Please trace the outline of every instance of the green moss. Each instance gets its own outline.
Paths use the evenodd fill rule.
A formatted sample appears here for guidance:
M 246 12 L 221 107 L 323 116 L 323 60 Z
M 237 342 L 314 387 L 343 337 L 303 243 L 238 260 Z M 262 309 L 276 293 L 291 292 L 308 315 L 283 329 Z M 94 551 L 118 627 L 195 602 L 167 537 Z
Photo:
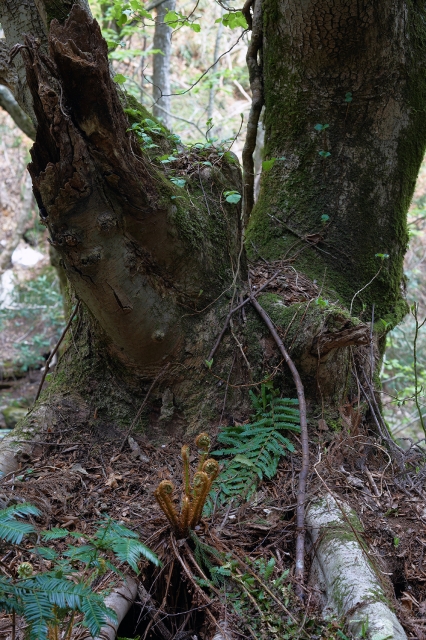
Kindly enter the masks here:
M 342 38 L 336 45 L 340 54 L 333 56 L 336 74 L 330 74 L 331 62 L 325 49 L 300 56 L 291 27 L 272 0 L 264 2 L 264 27 L 268 34 L 264 55 L 265 126 L 266 130 L 265 156 L 278 158 L 273 167 L 262 178 L 261 191 L 247 230 L 248 252 L 254 258 L 257 250 L 265 259 L 294 258 L 294 268 L 324 284 L 325 290 L 334 292 L 341 304 L 349 308 L 352 302 L 354 311 L 366 320 L 370 318 L 373 303 L 376 317 L 394 324 L 400 321 L 406 312 L 406 306 L 401 294 L 402 268 L 407 239 L 406 216 L 426 142 L 426 77 L 423 59 L 426 48 L 425 8 L 411 2 L 408 19 L 412 50 L 407 50 L 409 75 L 403 74 L 391 85 L 384 76 L 381 97 L 370 111 L 365 107 L 363 94 L 354 92 L 350 105 L 344 101 L 345 93 L 353 88 L 341 81 L 340 75 L 349 77 L 354 61 L 350 43 L 352 37 L 364 39 L 365 25 L 342 25 Z M 401 109 L 401 114 L 391 113 L 389 122 L 404 122 L 395 141 L 384 142 L 377 134 L 376 113 L 387 108 L 394 90 L 402 92 L 403 98 L 394 109 Z M 375 63 L 370 58 L 366 62 L 365 74 L 374 78 Z M 330 126 L 322 132 L 314 129 L 319 122 Z M 390 69 L 400 64 L 394 51 Z M 376 258 L 378 253 L 390 255 L 389 261 Z M 325 160 L 319 153 L 325 149 L 332 154 Z M 394 166 L 388 173 L 383 185 L 384 169 Z M 321 221 L 325 213 L 328 217 L 326 224 Z

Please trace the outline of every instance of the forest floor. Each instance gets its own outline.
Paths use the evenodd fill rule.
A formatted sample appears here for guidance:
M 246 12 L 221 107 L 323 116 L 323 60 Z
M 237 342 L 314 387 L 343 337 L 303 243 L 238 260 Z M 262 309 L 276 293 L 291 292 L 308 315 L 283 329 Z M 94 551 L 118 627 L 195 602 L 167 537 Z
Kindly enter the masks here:
M 79 426 L 75 425 L 73 400 L 63 403 L 63 421 L 36 447 L 32 458 L 23 458 L 19 471 L 0 480 L 0 501 L 31 502 L 41 510 L 36 527 L 61 527 L 87 534 L 93 533 L 101 517 L 106 515 L 136 531 L 143 542 L 158 554 L 164 565 L 159 570 L 145 564 L 139 577 L 145 590 L 119 630 L 119 635 L 136 638 L 212 638 L 215 622 L 226 620 L 238 637 L 274 639 L 297 638 L 326 639 L 349 638 L 339 620 L 321 621 L 319 612 L 320 596 L 310 584 L 306 586 L 306 606 L 302 608 L 292 593 L 292 569 L 294 565 L 295 508 L 301 457 L 297 450 L 282 458 L 276 476 L 260 485 L 254 496 L 247 503 L 221 506 L 203 520 L 188 540 L 175 541 L 167 521 L 154 497 L 154 492 L 161 480 L 170 479 L 176 487 L 175 499 L 182 494 L 181 441 L 173 440 L 159 448 L 154 448 L 141 436 L 135 436 L 134 452 L 125 440 L 121 453 L 123 433 L 92 427 L 88 434 L 87 416 L 79 416 Z M 396 611 L 410 638 L 426 639 L 426 560 L 426 512 L 423 492 L 408 483 L 375 439 L 348 425 L 348 429 L 339 433 L 324 429 L 311 445 L 311 470 L 309 486 L 311 496 L 325 484 L 330 493 L 352 506 L 360 516 L 372 559 L 381 572 L 391 580 Z M 6 554 L 2 561 L 11 575 L 21 562 L 29 560 L 38 571 L 46 571 L 52 564 L 30 552 L 31 543 L 23 543 Z M 208 589 L 203 581 L 213 566 L 222 567 L 226 586 L 211 581 Z M 10 618 L 4 615 L 0 622 L 0 638 L 10 640 Z M 110 587 L 116 578 L 107 573 L 97 588 Z M 51 542 L 59 552 L 64 549 L 64 540 Z M 318 447 L 328 451 L 319 462 Z M 264 569 L 274 559 L 271 574 Z M 72 637 L 89 638 L 86 631 Z M 349 409 L 347 415 L 353 420 L 356 413 Z M 196 463 L 195 456 L 191 456 L 192 468 Z M 15 638 L 24 638 L 21 630 Z

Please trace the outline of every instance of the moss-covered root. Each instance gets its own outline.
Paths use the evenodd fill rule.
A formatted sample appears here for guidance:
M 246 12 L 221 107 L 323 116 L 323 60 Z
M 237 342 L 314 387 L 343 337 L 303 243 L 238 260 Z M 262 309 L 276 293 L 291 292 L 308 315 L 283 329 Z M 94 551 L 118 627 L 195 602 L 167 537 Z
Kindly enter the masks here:
M 373 640 L 407 640 L 407 636 L 391 608 L 383 586 L 383 578 L 379 578 L 375 571 L 367 550 L 362 547 L 362 527 L 356 515 L 345 503 L 338 502 L 331 495 L 314 500 L 307 511 L 306 518 L 307 529 L 313 542 L 313 561 L 310 580 L 320 588 L 324 598 L 324 609 L 345 617 L 349 630 L 355 637 Z

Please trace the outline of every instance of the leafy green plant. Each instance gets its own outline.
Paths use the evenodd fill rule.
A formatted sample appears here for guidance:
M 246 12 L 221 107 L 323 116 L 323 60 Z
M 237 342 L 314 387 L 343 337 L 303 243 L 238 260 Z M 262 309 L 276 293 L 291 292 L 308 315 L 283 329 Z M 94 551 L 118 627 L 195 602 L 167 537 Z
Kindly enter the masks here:
M 224 191 L 225 200 L 229 203 L 233 204 L 237 204 L 241 199 L 241 195 L 239 192 L 235 191 Z
M 177 11 L 168 9 L 166 14 L 164 18 L 164 21 L 170 28 L 175 29 L 180 26 L 188 26 L 193 31 L 197 33 L 200 32 L 201 28 L 200 24 L 196 22 L 189 20 L 188 17 Z
M 263 172 L 267 172 L 268 171 L 272 168 L 276 161 L 276 158 L 271 158 L 271 159 L 263 161 L 262 164 L 262 168 Z
M 224 26 L 231 28 L 229 29 L 234 29 L 240 27 L 244 29 L 248 28 L 247 22 L 242 12 L 237 10 L 232 12 L 226 13 L 220 18 L 219 18 L 214 22 L 219 23 L 221 22 Z
M 326 130 L 328 127 L 329 129 L 329 124 L 316 124 L 314 127 L 315 130 L 319 132 Z
M 207 511 L 211 511 L 213 504 L 220 506 L 232 499 L 234 500 L 249 499 L 256 490 L 259 482 L 266 478 L 271 479 L 276 473 L 280 458 L 288 451 L 294 451 L 294 447 L 287 437 L 283 436 L 281 431 L 286 430 L 300 432 L 298 404 L 297 399 L 283 398 L 277 397 L 277 392 L 263 383 L 259 397 L 250 391 L 251 400 L 255 412 L 250 423 L 225 427 L 218 435 L 218 441 L 228 447 L 212 452 L 213 456 L 221 457 L 233 455 L 231 459 L 226 461 L 213 487 L 213 491 L 207 504 Z
M 66 538 L 78 540 L 79 545 L 68 543 L 61 555 L 51 547 L 37 546 L 27 550 L 32 554 L 50 561 L 53 566 L 48 572 L 35 572 L 31 562 L 23 562 L 18 566 L 15 577 L 0 575 L 0 610 L 13 614 L 12 620 L 14 625 L 15 615 L 24 616 L 27 626 L 27 640 L 55 640 L 61 636 L 66 640 L 70 640 L 77 612 L 83 615 L 81 624 L 87 628 L 92 636 L 97 636 L 101 628 L 107 621 L 116 619 L 115 613 L 104 604 L 104 593 L 95 593 L 92 587 L 93 582 L 108 571 L 120 574 L 115 564 L 126 562 L 138 573 L 138 563 L 142 556 L 159 566 L 159 560 L 151 550 L 140 542 L 136 533 L 109 518 L 104 518 L 93 535 L 58 528 L 39 532 L 39 536 L 46 542 Z M 23 503 L 0 510 L 0 538 L 8 545 L 19 545 L 25 536 L 38 533 L 33 525 L 19 520 L 23 515 L 39 515 L 39 510 L 31 504 Z

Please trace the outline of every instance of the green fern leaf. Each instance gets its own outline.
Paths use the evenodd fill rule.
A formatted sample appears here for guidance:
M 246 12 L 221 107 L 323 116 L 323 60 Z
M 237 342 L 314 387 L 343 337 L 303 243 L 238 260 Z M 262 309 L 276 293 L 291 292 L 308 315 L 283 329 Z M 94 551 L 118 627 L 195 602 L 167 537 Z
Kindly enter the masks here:
M 95 637 L 99 635 L 101 628 L 109 619 L 113 621 L 117 620 L 115 612 L 111 609 L 105 606 L 103 599 L 100 595 L 91 592 L 90 597 L 85 597 L 82 601 L 81 610 L 84 615 L 83 623 L 88 629 L 91 635 Z
M 232 498 L 239 501 L 250 498 L 256 490 L 259 482 L 266 478 L 271 478 L 276 474 L 280 458 L 288 451 L 294 452 L 294 446 L 280 431 L 284 430 L 300 432 L 300 416 L 297 407 L 299 402 L 295 399 L 277 398 L 277 392 L 263 384 L 259 398 L 250 392 L 255 412 L 251 423 L 242 425 L 225 427 L 218 435 L 218 441 L 227 447 L 211 453 L 216 457 L 233 456 L 231 460 L 227 460 L 214 484 L 211 495 L 206 502 L 205 512 L 211 513 L 214 505 L 221 506 Z
M 157 566 L 161 565 L 160 561 L 155 553 L 138 540 L 127 538 L 122 539 L 116 538 L 111 546 L 113 551 L 120 561 L 128 563 L 137 574 L 139 572 L 138 563 L 141 557 L 144 557 Z
M 17 521 L 11 518 L 4 518 L 0 523 L 0 538 L 11 544 L 20 544 L 24 536 L 34 532 L 35 530 L 31 524 Z

